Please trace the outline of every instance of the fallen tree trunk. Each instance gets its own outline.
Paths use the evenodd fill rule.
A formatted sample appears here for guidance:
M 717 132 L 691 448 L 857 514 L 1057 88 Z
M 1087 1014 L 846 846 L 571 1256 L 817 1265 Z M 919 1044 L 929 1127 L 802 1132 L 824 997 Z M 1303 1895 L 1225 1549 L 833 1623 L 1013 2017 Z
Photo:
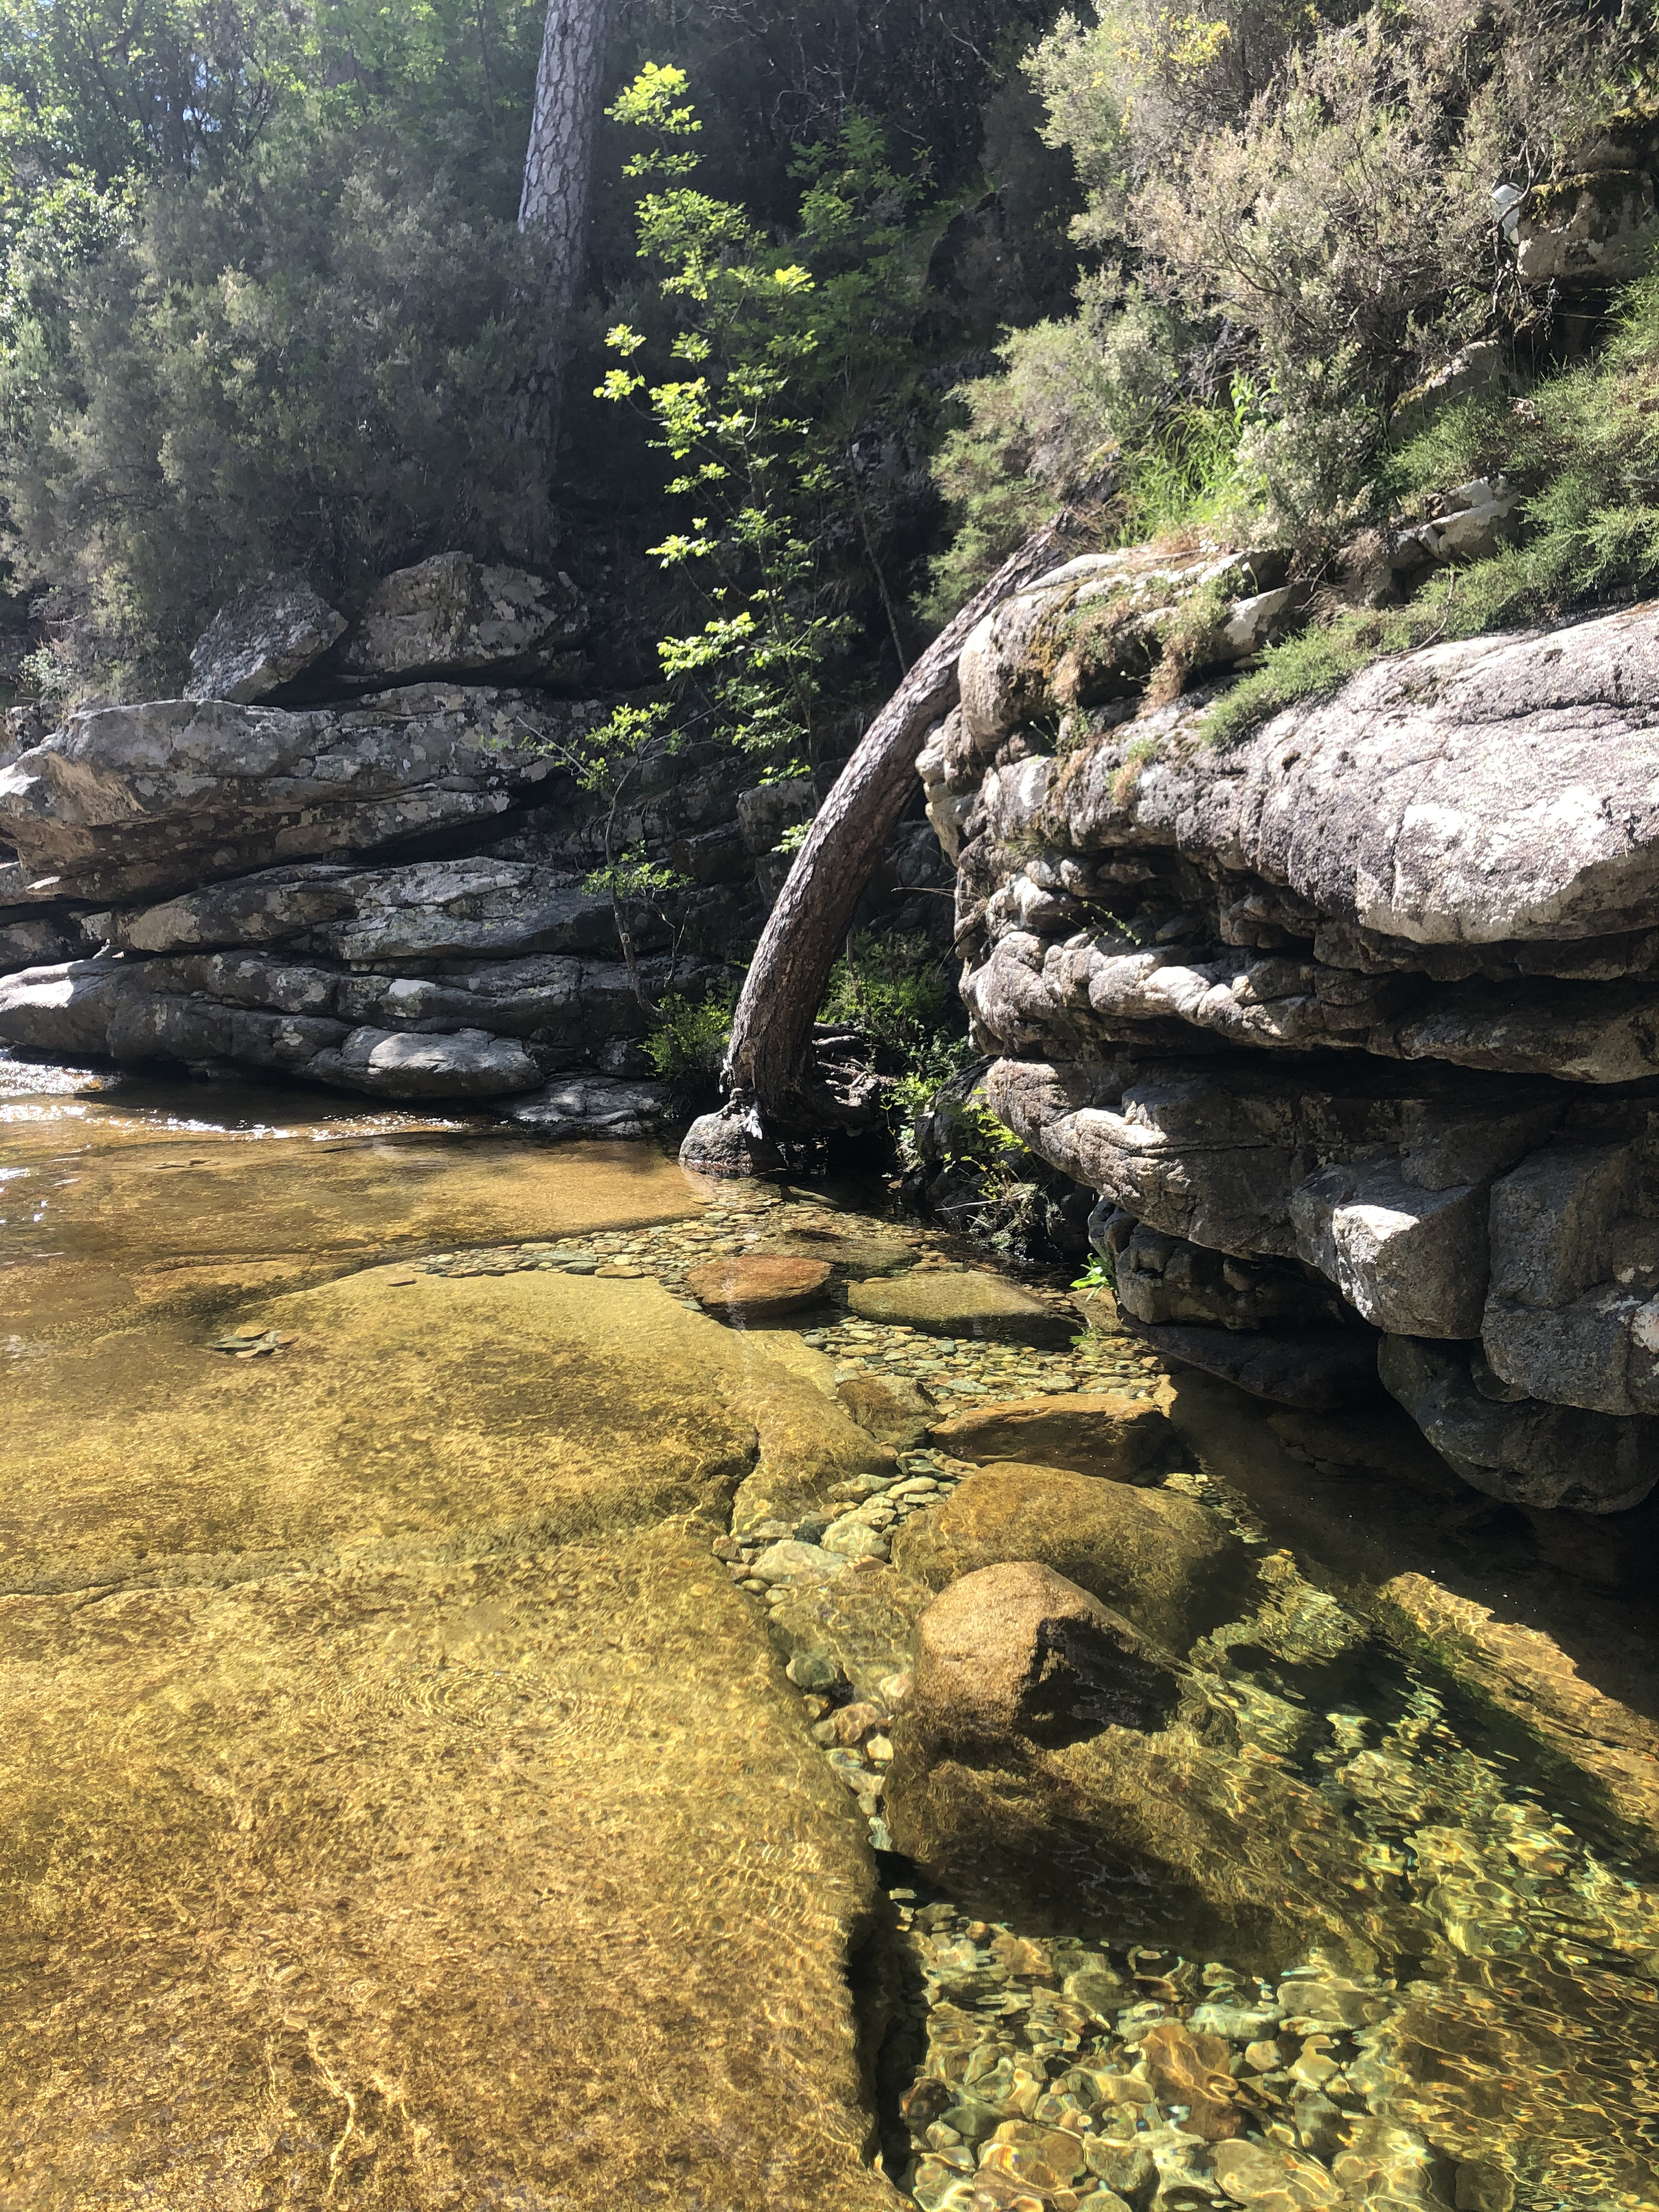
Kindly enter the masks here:
M 688 1133 L 679 1155 L 684 1165 L 721 1173 L 756 1173 L 779 1164 L 778 1140 L 810 1136 L 845 1121 L 836 1101 L 817 1078 L 811 1047 L 811 1024 L 856 908 L 910 796 L 917 757 L 927 731 L 957 703 L 957 662 L 969 635 L 988 612 L 1067 556 L 1064 518 L 1030 537 L 927 648 L 868 728 L 814 820 L 762 934 L 737 1006 L 722 1081 L 727 1101 L 718 1114 L 702 1116 Z

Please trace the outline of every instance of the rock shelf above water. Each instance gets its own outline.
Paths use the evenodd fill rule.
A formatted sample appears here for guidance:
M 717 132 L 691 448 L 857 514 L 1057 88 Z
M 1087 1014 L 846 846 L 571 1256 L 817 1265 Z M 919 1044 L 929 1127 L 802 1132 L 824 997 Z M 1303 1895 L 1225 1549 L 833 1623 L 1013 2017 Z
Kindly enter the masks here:
M 1648 1495 L 1659 1473 L 1659 607 L 1646 605 L 1553 630 L 1449 643 L 1376 664 L 1324 702 L 1293 708 L 1235 744 L 1207 744 L 1199 703 L 1146 709 L 1064 701 L 1038 644 L 1076 584 L 1064 571 L 1030 594 L 1047 610 L 989 619 L 963 655 L 961 701 L 921 753 L 930 814 L 958 854 L 957 941 L 976 1041 L 996 1058 L 986 1084 L 994 1110 L 1040 1158 L 1100 1194 L 1091 1235 L 1115 1263 L 1123 1310 L 1167 1348 L 1261 1387 L 1309 1364 L 1291 1348 L 1346 1328 L 1355 1369 L 1368 1371 L 1381 1334 L 1384 1376 L 1466 1480 L 1526 1506 L 1617 1512 Z M 1352 1395 L 1337 1378 L 1296 1380 L 1308 1405 Z M 1057 750 L 1038 722 L 1065 707 Z

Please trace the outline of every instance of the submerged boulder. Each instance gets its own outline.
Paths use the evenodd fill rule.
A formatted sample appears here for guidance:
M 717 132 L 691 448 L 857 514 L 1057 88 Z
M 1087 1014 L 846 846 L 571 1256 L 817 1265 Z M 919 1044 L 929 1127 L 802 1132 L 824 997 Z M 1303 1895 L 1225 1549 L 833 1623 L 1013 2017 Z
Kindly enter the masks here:
M 909 1326 L 932 1334 L 995 1337 L 1040 1342 L 1069 1334 L 1068 1325 L 1042 1302 L 1000 1275 L 976 1269 L 914 1270 L 899 1276 L 852 1283 L 848 1293 L 848 1307 L 856 1316 L 872 1322 Z
M 894 1842 L 967 1910 L 991 1920 L 1018 1917 L 1024 1926 L 1170 1946 L 1190 1956 L 1221 1956 L 1261 1968 L 1290 1964 L 1312 1940 L 1336 1958 L 1370 1970 L 1381 1952 L 1407 1942 L 1407 1913 L 1365 1863 L 1364 1844 L 1328 1797 L 1275 1763 L 1241 1753 L 1230 1721 L 1172 1659 L 1079 1586 L 1037 1563 L 1009 1563 L 967 1574 L 935 1600 L 916 1623 L 915 1683 L 895 1722 L 886 1815 Z
M 1036 1562 L 1068 1580 L 1170 1648 L 1182 1650 L 1225 1616 L 1249 1580 L 1249 1559 L 1217 1515 L 1193 1498 L 1049 1467 L 1009 1463 L 985 1466 L 963 1481 L 951 1497 L 908 1523 L 894 1540 L 893 1559 L 902 1572 L 938 1591 L 985 1568 L 1015 1562 Z
M 914 1685 L 906 1710 L 908 1733 L 937 1750 L 993 1751 L 1015 1740 L 1063 1742 L 1113 1724 L 1144 1729 L 1168 1717 L 1177 1700 L 1171 1662 L 1125 1620 L 1083 1589 L 1036 1560 L 1018 1560 L 975 1569 L 952 1583 L 921 1615 L 916 1630 Z
M 826 1261 L 771 1254 L 747 1253 L 712 1259 L 690 1269 L 686 1278 L 688 1288 L 704 1308 L 735 1322 L 765 1322 L 811 1304 L 823 1294 L 831 1273 Z
M 1027 1461 L 1118 1481 L 1131 1481 L 1147 1470 L 1174 1441 L 1165 1413 L 1146 1401 L 1121 1395 L 1073 1392 L 988 1403 L 937 1422 L 931 1432 L 933 1441 L 953 1457 L 981 1463 L 995 1461 Z

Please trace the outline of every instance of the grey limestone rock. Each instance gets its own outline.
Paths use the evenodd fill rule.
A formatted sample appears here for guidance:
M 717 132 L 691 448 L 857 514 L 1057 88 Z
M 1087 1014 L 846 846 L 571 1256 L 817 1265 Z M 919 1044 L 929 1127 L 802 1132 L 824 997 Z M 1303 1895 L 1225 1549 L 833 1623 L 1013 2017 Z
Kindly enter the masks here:
M 69 918 L 54 915 L 8 915 L 0 911 L 0 975 L 16 969 L 58 963 L 75 957 L 84 950 L 78 925 Z
M 325 654 L 348 627 L 345 619 L 302 580 L 274 580 L 243 595 L 217 614 L 191 650 L 189 698 L 246 704 L 262 701 L 297 677 Z
M 598 710 L 530 699 L 516 692 L 429 684 L 386 693 L 349 707 L 294 711 L 210 701 L 175 701 L 85 711 L 0 773 L 0 835 L 17 849 L 26 897 L 118 902 L 153 899 L 276 864 L 377 848 L 489 819 L 516 803 L 553 774 L 554 762 L 537 744 Z
M 1644 605 L 1559 630 L 1460 640 L 1375 663 L 1326 703 L 1290 708 L 1240 745 L 1212 749 L 1196 740 L 1190 711 L 1142 720 L 1133 740 L 1158 742 L 1157 757 L 1127 759 L 1128 739 L 1112 732 L 1065 759 L 1030 758 L 988 773 L 981 791 L 988 834 L 1001 846 L 1042 844 L 1075 854 L 1151 847 L 1284 887 L 1316 913 L 1415 945 L 1496 945 L 1513 941 L 1576 940 L 1647 926 L 1659 867 L 1659 610 Z
M 558 1139 L 590 1136 L 622 1139 L 647 1135 L 659 1125 L 667 1112 L 667 1094 L 663 1085 L 648 1082 L 632 1082 L 586 1072 L 556 1079 L 514 1102 L 506 1111 L 507 1119 L 544 1137 Z
M 317 1053 L 306 1071 L 312 1078 L 376 1096 L 395 1098 L 441 1097 L 488 1097 L 530 1090 L 540 1081 L 540 1070 L 522 1045 L 513 1040 L 494 1038 L 480 1030 L 463 1030 L 442 1036 L 363 1028 L 350 1030 L 337 1044 Z
M 1244 1261 L 1149 1228 L 1123 1212 L 1113 1211 L 1109 1223 L 1122 1224 L 1126 1234 L 1115 1252 L 1118 1304 L 1123 1314 L 1143 1323 L 1194 1323 L 1247 1332 L 1279 1327 L 1316 1327 L 1337 1319 L 1337 1302 L 1328 1293 L 1322 1295 L 1304 1273 L 1291 1265 L 1269 1260 Z
M 990 617 L 963 659 L 963 705 L 933 732 L 920 763 L 929 809 L 957 846 L 957 932 L 963 990 L 993 1109 L 1036 1158 L 1098 1194 L 1112 1229 L 1123 1315 L 1166 1351 L 1268 1395 L 1312 1405 L 1327 1387 L 1297 1362 L 1335 1316 L 1340 1395 L 1363 1385 L 1368 1328 L 1395 1343 L 1449 1346 L 1453 1366 L 1402 1392 L 1441 1451 L 1468 1480 L 1522 1504 L 1617 1510 L 1643 1493 L 1659 1463 L 1628 1440 L 1659 1413 L 1659 606 L 1639 606 L 1556 629 L 1452 642 L 1376 663 L 1327 701 L 1294 708 L 1233 746 L 1206 745 L 1192 706 L 1073 717 L 1057 755 L 1027 725 L 1054 705 L 1054 579 Z M 1507 516 L 1507 488 L 1482 481 L 1449 494 L 1424 558 L 1478 550 Z M 1091 588 L 1122 591 L 1131 570 L 1071 566 L 1069 609 Z M 1606 1480 L 1562 1470 L 1593 1448 L 1608 1459 Z
M 110 919 L 108 943 L 121 951 L 156 955 L 197 949 L 281 945 L 301 948 L 366 969 L 386 962 L 504 959 L 535 953 L 613 950 L 609 897 L 585 889 L 571 872 L 526 862 L 479 859 L 410 862 L 381 868 L 319 864 L 264 871 L 149 908 L 117 913 Z
M 445 553 L 396 573 L 375 585 L 350 635 L 332 664 L 349 683 L 380 685 L 434 677 L 486 677 L 502 681 L 544 681 L 579 677 L 581 664 L 575 651 L 592 629 L 591 611 L 568 575 L 545 577 L 516 568 L 483 563 L 464 553 Z
M 1625 1419 L 1504 1392 L 1468 1346 L 1390 1337 L 1385 1338 L 1377 1361 L 1382 1381 L 1458 1474 L 1477 1489 L 1504 1501 L 1534 1509 L 1619 1512 L 1642 1502 L 1659 1479 L 1659 1420 Z
M 1135 1332 L 1165 1360 L 1216 1376 L 1269 1402 L 1307 1412 L 1337 1411 L 1377 1396 L 1377 1336 L 1361 1328 L 1325 1326 L 1298 1329 L 1288 1334 L 1237 1330 L 1198 1324 L 1171 1323 L 1139 1327 Z

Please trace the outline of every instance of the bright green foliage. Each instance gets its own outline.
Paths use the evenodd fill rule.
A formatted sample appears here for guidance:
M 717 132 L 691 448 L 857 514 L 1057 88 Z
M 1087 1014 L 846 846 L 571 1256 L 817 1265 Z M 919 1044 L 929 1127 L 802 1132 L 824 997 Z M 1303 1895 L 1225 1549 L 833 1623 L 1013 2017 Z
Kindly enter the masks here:
M 597 725 L 529 740 L 530 748 L 555 758 L 586 797 L 595 801 L 603 859 L 585 878 L 586 888 L 607 894 L 632 989 L 641 1007 L 653 1013 L 638 961 L 632 916 L 640 906 L 654 909 L 672 930 L 676 896 L 688 887 L 688 879 L 665 863 L 651 860 L 640 840 L 628 841 L 629 808 L 650 768 L 679 753 L 682 734 L 669 725 L 666 705 L 659 702 L 641 707 L 624 702 Z
M 938 1091 L 972 1060 L 951 972 L 925 936 L 859 934 L 833 970 L 818 1018 L 856 1029 L 898 1073 L 885 1077 L 881 1099 L 886 1120 L 910 1164 L 908 1132 L 915 1117 L 927 1111 Z
M 891 391 L 919 274 L 909 267 L 904 219 L 918 188 L 887 165 L 879 134 L 865 117 L 848 116 L 833 143 L 801 151 L 793 172 L 804 187 L 798 231 L 785 242 L 768 237 L 741 208 L 685 183 L 697 161 L 688 143 L 700 130 L 681 70 L 648 64 L 610 110 L 613 120 L 650 134 L 626 173 L 651 185 L 637 206 L 638 254 L 652 265 L 673 327 L 666 351 L 676 369 L 654 381 L 632 364 L 649 341 L 626 323 L 611 330 L 607 343 L 617 357 L 597 396 L 621 404 L 642 398 L 669 470 L 666 493 L 688 506 L 686 523 L 651 550 L 703 602 L 703 623 L 659 645 L 664 673 L 681 691 L 706 700 L 719 732 L 779 774 L 798 773 L 824 696 L 826 667 L 854 633 L 851 619 L 830 604 L 824 536 L 837 495 L 860 498 L 846 447 L 873 390 Z
M 937 952 L 923 938 L 893 937 L 879 939 L 863 934 L 854 938 L 832 972 L 819 1018 L 855 1025 L 876 1045 L 904 1055 L 923 1048 L 949 1019 L 955 1006 L 952 981 Z
M 729 1040 L 738 993 L 734 985 L 696 1000 L 678 993 L 665 995 L 657 1011 L 656 1023 L 644 1041 L 644 1048 L 659 1078 L 670 1085 L 678 1103 L 698 1107 L 714 1095 Z

